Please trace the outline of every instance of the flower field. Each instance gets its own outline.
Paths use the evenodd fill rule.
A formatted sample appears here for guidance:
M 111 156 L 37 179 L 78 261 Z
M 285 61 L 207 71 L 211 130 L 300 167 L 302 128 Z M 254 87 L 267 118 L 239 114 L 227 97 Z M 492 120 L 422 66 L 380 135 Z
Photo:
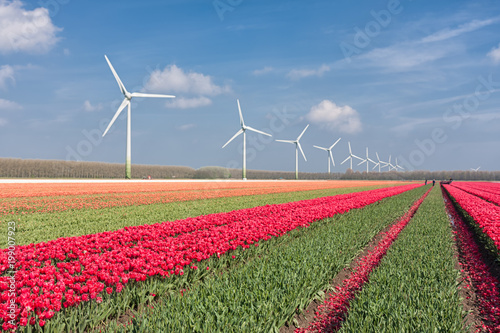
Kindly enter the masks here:
M 487 235 L 492 239 L 498 249 L 500 250 L 500 205 L 493 203 L 495 201 L 500 202 L 500 195 L 496 195 L 496 197 L 492 198 L 492 202 L 487 201 L 486 197 L 490 197 L 489 192 L 477 190 L 471 190 L 478 194 L 472 194 L 465 190 L 460 189 L 464 186 L 467 190 L 469 187 L 459 184 L 458 186 L 454 184 L 450 185 L 444 185 L 445 188 L 451 196 L 463 210 L 465 210 L 484 232 Z M 500 189 L 500 184 L 492 184 L 491 188 L 496 189 Z
M 0 204 L 22 205 L 27 202 L 37 203 L 39 208 L 7 209 L 0 224 L 15 243 L 7 241 L 0 252 L 0 317 L 3 330 L 57 332 L 255 332 L 266 331 L 328 332 L 333 331 L 358 332 L 374 326 L 388 332 L 406 331 L 419 326 L 425 331 L 467 331 L 457 282 L 461 273 L 455 267 L 454 240 L 464 233 L 460 228 L 452 228 L 439 187 L 391 182 L 300 182 L 267 182 L 160 183 L 90 184 L 36 184 L 29 196 L 25 184 L 11 184 L 0 200 Z M 472 187 L 466 191 L 453 184 L 443 186 L 458 206 L 471 201 L 467 194 L 483 202 L 484 211 L 469 214 L 493 240 L 494 218 L 487 219 L 496 204 L 471 192 L 481 190 Z M 314 299 L 322 303 L 307 322 L 298 322 L 299 313 L 304 313 Z M 474 325 L 493 332 L 495 311 L 486 313 L 483 321 Z M 354 268 L 338 285 L 332 285 L 332 280 L 349 264 Z M 485 268 L 467 265 L 470 259 L 463 259 L 464 272 L 477 272 Z M 458 245 L 473 248 L 472 242 L 456 241 Z M 486 192 L 494 196 L 495 186 L 490 186 Z M 487 283 L 497 283 L 493 275 Z M 375 236 L 380 241 L 370 246 Z M 398 305 L 407 302 L 404 310 Z M 498 304 L 490 299 L 487 304 Z
M 237 196 L 292 192 L 325 189 L 331 189 L 383 185 L 387 185 L 396 182 L 384 181 L 369 182 L 363 181 L 308 181 L 297 183 L 285 181 L 281 182 L 252 182 L 248 184 L 241 182 L 187 182 L 167 183 L 163 182 L 106 183 L 71 183 L 49 184 L 40 183 L 14 184 L 2 184 L 2 191 L 0 197 L 5 199 L 0 202 L 0 216 L 18 214 L 44 213 L 80 209 L 97 209 L 136 205 L 149 205 L 155 203 L 162 203 Z

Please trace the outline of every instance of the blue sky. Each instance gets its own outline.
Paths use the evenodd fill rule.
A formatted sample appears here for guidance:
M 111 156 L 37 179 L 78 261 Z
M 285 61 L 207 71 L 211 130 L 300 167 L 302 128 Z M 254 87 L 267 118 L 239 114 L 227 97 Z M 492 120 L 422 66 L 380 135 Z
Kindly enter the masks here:
M 481 166 L 481 170 L 498 170 L 500 158 L 500 8 L 497 1 L 428 1 L 424 0 L 356 1 L 274 1 L 246 0 L 122 1 L 118 2 L 65 0 L 19 1 L 0 0 L 0 157 L 74 160 L 125 163 L 126 118 L 121 115 L 105 138 L 100 137 L 123 98 L 104 57 L 106 53 L 128 90 L 177 95 L 176 99 L 134 99 L 132 106 L 132 163 L 142 164 L 241 167 L 241 136 L 222 150 L 222 146 L 240 128 L 236 100 L 240 100 L 245 121 L 248 125 L 272 134 L 273 140 L 250 132 L 247 136 L 247 168 L 294 171 L 294 146 L 273 139 L 295 139 L 306 125 L 311 124 L 300 142 L 309 161 L 299 160 L 299 171 L 326 172 L 326 154 L 312 145 L 328 147 L 341 137 L 341 141 L 333 149 L 336 166 L 333 171 L 345 171 L 349 163 L 340 164 L 348 155 L 347 143 L 351 142 L 354 155 L 363 156 L 367 146 L 373 160 L 377 151 L 382 160 L 398 157 L 399 164 L 407 169 L 447 170 L 467 170 Z

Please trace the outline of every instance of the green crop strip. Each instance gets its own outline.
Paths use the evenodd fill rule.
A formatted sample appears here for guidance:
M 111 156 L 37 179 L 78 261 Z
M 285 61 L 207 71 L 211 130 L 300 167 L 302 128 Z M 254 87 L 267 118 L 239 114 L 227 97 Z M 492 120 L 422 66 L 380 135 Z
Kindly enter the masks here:
M 230 197 L 146 205 L 95 209 L 72 210 L 52 213 L 38 213 L 23 215 L 12 215 L 0 217 L 0 221 L 5 222 L 0 224 L 7 235 L 7 221 L 16 221 L 16 245 L 23 245 L 33 243 L 44 242 L 62 237 L 70 237 L 117 230 L 127 226 L 135 226 L 174 220 L 203 215 L 271 204 L 275 204 L 321 197 L 347 193 L 351 193 L 386 187 L 389 186 L 380 185 L 376 186 L 295 192 L 260 195 Z M 8 240 L 3 237 L 0 241 L 0 247 L 5 248 Z
M 423 203 L 413 218 L 392 245 L 378 267 L 371 273 L 369 281 L 355 300 L 351 302 L 350 309 L 340 332 L 464 332 L 463 324 L 464 314 L 458 292 L 458 283 L 459 273 L 454 267 L 456 261 L 454 257 L 452 232 L 439 187 L 437 185 Z
M 308 228 L 296 229 L 282 237 L 259 243 L 259 246 L 245 251 L 239 251 L 235 259 L 231 260 L 230 253 L 210 262 L 210 274 L 196 283 L 188 282 L 181 287 L 171 288 L 170 296 L 166 297 L 162 296 L 152 307 L 141 307 L 135 314 L 131 324 L 125 328 L 121 324 L 109 322 L 106 330 L 110 332 L 122 331 L 145 332 L 248 332 L 277 330 L 293 317 L 297 311 L 302 311 L 314 297 L 320 297 L 332 278 L 356 256 L 377 233 L 401 216 L 427 189 L 422 187 L 381 201 L 366 207 L 314 223 Z M 188 290 L 181 297 L 179 290 L 186 286 Z M 120 304 L 122 300 L 116 299 L 108 302 Z M 238 258 L 241 253 L 247 255 L 246 259 Z M 137 294 L 142 287 L 138 285 L 134 290 Z M 200 263 L 198 272 L 204 271 L 203 267 Z M 124 289 L 119 298 L 127 295 Z M 90 315 L 78 312 L 87 319 Z M 102 330 L 103 326 L 97 326 L 96 331 Z M 173 278 L 168 283 L 177 283 Z

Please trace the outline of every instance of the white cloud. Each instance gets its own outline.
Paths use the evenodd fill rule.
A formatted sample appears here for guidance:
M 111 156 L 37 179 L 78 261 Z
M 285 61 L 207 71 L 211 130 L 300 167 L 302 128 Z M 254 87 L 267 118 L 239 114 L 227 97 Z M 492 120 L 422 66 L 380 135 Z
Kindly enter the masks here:
M 14 74 L 14 70 L 11 66 L 7 65 L 4 65 L 0 67 L 0 88 L 5 89 L 6 89 L 7 85 L 7 82 L 10 81 L 13 83 L 15 82 Z
M 439 47 L 428 45 L 417 45 L 410 43 L 403 44 L 398 44 L 383 48 L 376 48 L 363 55 L 359 56 L 359 60 L 364 60 L 368 62 L 368 64 L 378 67 L 385 67 L 394 70 L 412 69 L 414 67 L 443 58 L 457 50 L 459 46 L 451 45 L 443 45 Z
M 44 53 L 50 50 L 56 44 L 59 39 L 56 35 L 62 29 L 55 26 L 52 22 L 48 10 L 41 7 L 30 11 L 23 8 L 23 3 L 19 0 L 8 1 L 6 0 L 0 0 L 0 53 L 20 52 L 37 53 Z
M 88 100 L 86 100 L 83 105 L 83 107 L 84 111 L 89 112 L 97 111 L 102 110 L 103 107 L 102 103 L 100 103 L 96 105 L 92 105 L 90 101 Z
M 191 123 L 192 124 L 185 124 L 177 127 L 179 130 L 184 131 L 191 129 L 196 127 L 196 125 Z
M 230 87 L 226 86 L 222 87 L 215 84 L 210 76 L 199 73 L 193 72 L 186 73 L 184 70 L 174 65 L 166 66 L 163 71 L 157 69 L 152 72 L 149 79 L 145 85 L 145 90 L 153 92 L 170 93 L 187 93 L 201 95 L 207 95 L 212 96 L 221 94 L 230 91 Z
M 8 110 L 21 109 L 22 107 L 18 103 L 11 101 L 3 99 L 0 99 L 0 110 Z
M 428 64 L 435 61 L 460 54 L 465 52 L 467 44 L 454 39 L 462 35 L 496 23 L 500 20 L 498 17 L 484 20 L 473 20 L 460 25 L 453 29 L 449 28 L 443 29 L 419 39 L 398 43 L 385 47 L 379 48 L 375 48 L 365 53 L 355 57 L 358 61 L 355 65 L 364 65 L 374 67 L 380 67 L 392 71 L 397 71 L 412 70 L 419 66 Z M 338 66 L 345 66 L 345 62 L 340 62 Z
M 474 20 L 470 22 L 461 25 L 455 29 L 444 29 L 426 37 L 420 41 L 424 43 L 441 41 L 455 37 L 459 36 L 465 33 L 474 31 L 481 28 L 498 22 L 498 19 L 494 19 L 478 20 Z
M 313 70 L 306 70 L 304 69 L 300 70 L 294 69 L 290 71 L 287 75 L 287 77 L 293 80 L 298 80 L 306 77 L 315 76 L 321 77 L 323 74 L 331 70 L 330 66 L 323 64 L 320 68 Z
M 494 63 L 500 63 L 500 45 L 499 43 L 498 47 L 492 49 L 487 55 L 489 57 L 493 60 Z
M 212 100 L 206 97 L 202 96 L 198 97 L 190 98 L 178 97 L 176 98 L 171 100 L 166 103 L 166 107 L 171 108 L 178 108 L 183 109 L 190 108 L 194 108 L 206 106 L 212 104 Z
M 345 106 L 339 106 L 329 100 L 324 100 L 320 103 L 312 107 L 306 117 L 309 121 L 323 126 L 329 129 L 347 133 L 356 133 L 362 131 L 362 126 L 359 114 L 356 110 L 347 105 Z
M 272 72 L 274 70 L 273 67 L 265 66 L 267 67 L 265 67 L 261 69 L 254 70 L 252 73 L 253 75 L 258 76 L 266 74 Z

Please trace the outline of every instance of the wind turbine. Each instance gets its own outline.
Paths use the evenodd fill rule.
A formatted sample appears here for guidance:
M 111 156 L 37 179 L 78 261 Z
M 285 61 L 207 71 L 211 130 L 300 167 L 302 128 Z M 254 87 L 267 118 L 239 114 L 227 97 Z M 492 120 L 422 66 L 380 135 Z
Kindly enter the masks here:
M 478 172 L 480 168 L 480 166 L 476 168 L 474 169 L 475 168 L 471 168 L 471 171 Z
M 221 147 L 223 148 L 227 145 L 234 139 L 238 136 L 243 133 L 243 158 L 242 175 L 242 179 L 246 181 L 246 130 L 248 130 L 265 135 L 269 136 L 273 136 L 270 134 L 266 133 L 245 125 L 239 101 L 239 99 L 237 99 L 237 103 L 239 112 L 240 122 L 241 129 L 230 139 Z
M 397 168 L 392 164 L 391 163 L 391 156 L 390 154 L 389 159 L 386 165 L 387 167 L 388 165 L 388 171 L 394 170 Z
M 363 159 L 353 154 L 352 153 L 350 142 L 348 142 L 349 152 L 349 156 L 340 164 L 344 164 L 346 161 L 350 160 L 350 168 L 352 171 L 352 163 L 353 157 L 354 157 L 362 161 L 363 161 Z
M 366 159 L 362 160 L 358 165 L 358 166 L 364 163 L 366 163 L 367 169 L 367 174 L 369 171 L 369 162 L 371 162 L 375 164 L 377 164 L 376 162 L 369 158 L 368 147 L 366 149 Z
M 381 161 L 379 157 L 378 152 L 376 152 L 376 154 L 378 162 L 376 163 L 375 164 L 373 168 L 371 169 L 375 169 L 378 165 L 379 169 L 378 167 L 379 171 L 380 174 L 381 170 L 382 165 L 380 164 L 386 164 L 383 167 L 387 166 L 388 164 L 387 162 Z
M 295 179 L 298 180 L 298 152 L 299 148 L 305 161 L 307 161 L 307 160 L 304 153 L 302 149 L 299 141 L 309 126 L 309 123 L 304 129 L 300 135 L 298 136 L 296 140 L 277 140 L 275 141 L 282 142 L 283 142 L 295 144 L 296 148 L 295 157 L 296 166 L 295 171 Z
M 330 158 L 334 167 L 335 165 L 332 153 L 331 151 L 334 146 L 342 139 L 340 137 L 333 145 L 328 148 L 326 148 L 314 145 L 314 147 L 319 149 L 327 151 L 327 157 L 328 169 L 328 173 L 330 173 Z
M 135 92 L 131 93 L 127 91 L 125 87 L 119 77 L 106 55 L 105 54 L 105 58 L 117 82 L 120 89 L 124 96 L 123 100 L 117 111 L 106 129 L 102 135 L 104 137 L 117 118 L 126 106 L 128 108 L 127 113 L 127 121 L 126 154 L 126 166 L 125 179 L 131 179 L 131 100 L 133 97 L 162 98 L 176 98 L 172 95 L 150 94 Z

